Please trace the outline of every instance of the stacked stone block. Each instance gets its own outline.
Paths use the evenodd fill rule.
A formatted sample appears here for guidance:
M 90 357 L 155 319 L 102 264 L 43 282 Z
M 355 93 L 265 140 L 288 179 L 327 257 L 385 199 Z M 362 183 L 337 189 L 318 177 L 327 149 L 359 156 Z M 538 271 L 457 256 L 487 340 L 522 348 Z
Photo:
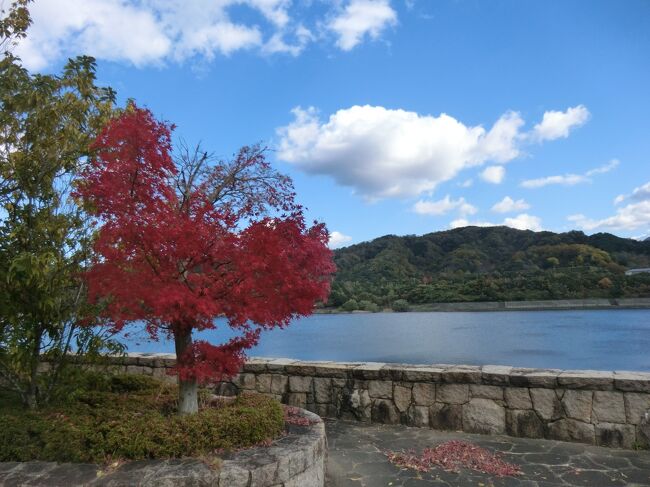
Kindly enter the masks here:
M 645 426 L 650 408 L 650 374 L 627 372 L 575 371 L 530 369 L 496 366 L 466 366 L 444 365 L 419 366 L 373 363 L 304 362 L 281 359 L 253 359 L 244 366 L 241 374 L 233 379 L 233 384 L 239 389 L 269 394 L 286 403 L 305 408 L 324 417 L 413 426 L 487 434 L 506 434 L 518 437 L 545 438 L 624 448 L 648 446 Z
M 518 437 L 545 438 L 622 448 L 649 447 L 650 373 L 629 372 L 567 371 L 552 369 L 531 369 L 502 366 L 412 365 L 373 363 L 308 362 L 285 359 L 251 359 L 231 382 L 217 384 L 217 392 L 253 391 L 270 395 L 287 404 L 307 409 L 323 417 L 391 424 L 397 424 L 487 434 L 505 434 Z M 173 355 L 138 354 L 121 365 L 126 371 L 162 376 L 173 366 Z

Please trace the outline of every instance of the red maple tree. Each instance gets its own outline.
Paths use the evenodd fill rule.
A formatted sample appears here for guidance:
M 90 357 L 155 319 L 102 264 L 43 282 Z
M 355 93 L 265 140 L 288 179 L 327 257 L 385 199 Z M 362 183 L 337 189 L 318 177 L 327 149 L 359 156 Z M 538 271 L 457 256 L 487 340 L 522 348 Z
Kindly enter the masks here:
M 174 126 L 155 120 L 150 111 L 132 105 L 118 118 L 109 123 L 94 143 L 94 156 L 77 185 L 76 195 L 83 200 L 100 225 L 94 248 L 98 257 L 87 273 L 91 301 L 104 303 L 105 324 L 119 331 L 129 322 L 140 321 L 154 341 L 162 334 L 174 338 L 179 384 L 179 411 L 184 414 L 197 411 L 197 385 L 202 382 L 219 380 L 237 373 L 245 357 L 245 350 L 257 344 L 261 330 L 287 326 L 292 318 L 311 314 L 316 301 L 326 299 L 335 268 L 327 245 L 328 233 L 323 223 L 305 224 L 302 208 L 296 204 L 291 180 L 271 169 L 260 146 L 243 147 L 231 161 L 213 161 L 207 154 L 182 148 L 180 156 L 173 158 L 170 134 Z M 221 315 L 238 334 L 228 342 L 215 345 L 192 337 L 193 330 L 216 329 L 215 318 Z

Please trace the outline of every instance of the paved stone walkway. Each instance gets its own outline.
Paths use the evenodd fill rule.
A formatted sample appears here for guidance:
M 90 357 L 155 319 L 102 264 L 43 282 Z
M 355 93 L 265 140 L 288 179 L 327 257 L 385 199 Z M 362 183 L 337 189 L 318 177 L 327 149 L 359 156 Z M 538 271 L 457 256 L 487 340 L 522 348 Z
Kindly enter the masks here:
M 650 451 L 617 450 L 564 442 L 434 431 L 429 429 L 400 426 L 372 425 L 341 421 L 328 421 L 326 425 L 329 450 L 326 487 L 363 487 L 472 486 L 477 487 L 522 486 L 530 487 L 575 486 L 603 487 L 618 486 L 650 486 Z M 472 442 L 494 451 L 504 452 L 504 460 L 520 465 L 524 475 L 517 477 L 498 478 L 470 471 L 450 473 L 437 469 L 429 473 L 420 473 L 409 470 L 402 470 L 390 464 L 382 452 L 388 449 L 394 450 L 411 449 L 418 451 L 452 439 L 460 439 Z

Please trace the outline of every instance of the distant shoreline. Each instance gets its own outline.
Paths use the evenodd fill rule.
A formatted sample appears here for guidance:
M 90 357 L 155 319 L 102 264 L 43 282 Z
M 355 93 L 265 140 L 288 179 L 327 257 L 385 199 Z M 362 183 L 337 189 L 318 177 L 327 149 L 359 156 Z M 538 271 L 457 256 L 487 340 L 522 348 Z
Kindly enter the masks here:
M 552 300 L 536 301 L 474 302 L 439 303 L 434 303 L 411 305 L 409 311 L 416 312 L 438 311 L 447 312 L 474 312 L 497 311 L 537 311 L 560 310 L 581 310 L 646 309 L 650 309 L 650 298 L 626 298 L 606 299 L 594 298 L 592 299 Z M 315 310 L 316 314 L 329 314 L 350 313 L 336 308 L 324 308 Z M 352 313 L 369 313 L 371 312 L 358 310 Z M 393 312 L 389 308 L 381 312 Z

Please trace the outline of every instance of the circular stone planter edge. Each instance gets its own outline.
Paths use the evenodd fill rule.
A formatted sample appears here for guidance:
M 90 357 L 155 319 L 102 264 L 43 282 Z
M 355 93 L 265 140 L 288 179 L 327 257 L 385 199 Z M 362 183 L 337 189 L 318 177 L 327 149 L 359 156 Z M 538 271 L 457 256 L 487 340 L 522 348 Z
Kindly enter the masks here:
M 288 425 L 289 434 L 274 441 L 269 447 L 255 447 L 224 456 L 219 468 L 211 468 L 202 461 L 195 459 L 179 459 L 134 461 L 126 463 L 110 473 L 102 474 L 98 466 L 93 464 L 61 464 L 53 462 L 0 462 L 0 485 L 61 486 L 125 487 L 129 486 L 158 487 L 324 487 L 326 440 L 324 423 L 318 415 L 301 409 L 302 416 L 313 423 L 307 426 Z

